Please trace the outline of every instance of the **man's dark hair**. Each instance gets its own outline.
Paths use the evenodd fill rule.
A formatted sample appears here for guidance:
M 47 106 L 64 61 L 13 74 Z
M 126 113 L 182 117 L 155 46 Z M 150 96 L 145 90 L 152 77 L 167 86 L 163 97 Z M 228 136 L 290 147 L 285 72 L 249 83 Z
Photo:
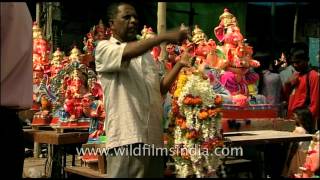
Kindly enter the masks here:
M 290 57 L 289 57 L 291 61 L 298 60 L 310 61 L 309 60 L 309 49 L 307 45 L 308 44 L 306 44 L 302 42 L 298 42 L 298 43 L 291 44 L 293 45 L 291 46 L 289 54 L 290 54 Z
M 108 21 L 116 17 L 116 16 L 118 12 L 118 7 L 121 5 L 127 4 L 132 6 L 135 7 L 133 4 L 134 3 L 128 2 L 114 2 L 110 4 L 107 9 L 107 15 Z
M 308 109 L 310 108 L 303 107 L 299 107 L 295 109 L 294 110 L 293 112 L 298 116 L 298 120 L 308 133 L 313 134 L 315 130 L 314 131 L 312 119 L 312 114 L 310 110 Z

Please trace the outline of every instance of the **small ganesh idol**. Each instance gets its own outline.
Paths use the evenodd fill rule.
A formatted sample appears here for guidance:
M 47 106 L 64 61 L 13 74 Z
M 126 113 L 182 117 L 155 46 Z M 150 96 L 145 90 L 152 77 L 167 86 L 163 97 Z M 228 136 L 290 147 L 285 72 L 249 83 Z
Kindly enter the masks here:
M 74 69 L 71 76 L 71 80 L 69 88 L 71 89 L 71 93 L 73 94 L 73 97 L 79 98 L 83 96 L 86 91 L 84 86 L 85 86 L 84 80 L 85 82 L 85 78 L 82 74 L 80 70 L 76 69 Z
M 142 40 L 143 40 L 155 37 L 156 35 L 156 34 L 151 27 L 147 27 L 145 24 L 144 27 L 142 31 L 141 32 L 141 36 L 137 35 L 137 39 Z M 151 54 L 156 62 L 157 63 L 158 63 L 161 50 L 160 46 L 154 46 L 152 49 Z
M 103 22 L 104 21 L 100 20 L 98 25 L 95 26 L 95 31 L 94 38 L 95 42 L 97 39 L 97 41 L 104 40 L 108 38 L 107 35 L 108 37 L 107 29 L 103 23 Z
M 74 68 L 71 73 L 71 76 L 66 78 L 67 90 L 66 88 L 65 95 L 65 99 L 64 104 L 63 106 L 65 111 L 68 115 L 66 119 L 67 119 L 67 122 L 72 122 L 77 123 L 80 117 L 81 118 L 83 113 L 82 102 L 83 97 L 87 92 L 86 84 L 85 81 L 86 77 L 84 76 L 79 68 Z M 65 122 L 60 123 L 64 125 L 67 125 L 62 123 L 67 123 Z M 60 119 L 61 121 L 65 121 L 66 120 Z
M 212 61 L 214 60 L 212 59 L 207 59 L 215 56 L 210 56 L 214 54 L 215 54 L 216 45 L 214 41 L 211 38 L 208 42 L 207 39 L 207 37 L 204 32 L 200 29 L 198 25 L 195 25 L 195 28 L 192 33 L 192 41 L 194 44 L 194 54 L 196 57 L 196 61 L 194 62 L 198 65 L 204 62 L 206 62 L 209 66 L 209 60 Z
M 80 55 L 79 56 L 81 63 L 82 63 L 89 67 L 93 67 L 94 57 L 94 50 L 96 43 L 95 45 L 94 35 L 95 27 L 94 26 L 86 36 L 88 38 L 84 37 L 84 42 L 83 40 L 84 45 L 83 50 L 85 53 Z
M 146 27 L 148 26 L 144 25 L 144 28 L 141 32 L 142 36 L 141 34 L 141 39 L 148 39 L 153 37 L 157 34 L 154 33 L 152 28 L 150 27 Z
M 205 34 L 202 30 L 203 29 L 200 29 L 198 25 L 195 25 L 195 27 L 192 33 L 192 42 L 196 43 L 197 44 L 198 44 L 207 40 L 207 38 Z
M 94 27 L 88 34 L 87 32 L 87 39 L 85 36 L 83 43 L 84 43 L 84 47 L 83 50 L 88 54 L 92 54 L 94 47 L 94 29 L 93 31 Z
M 58 49 L 53 53 L 53 57 L 50 64 L 51 64 L 51 68 L 50 66 L 51 72 L 51 77 L 55 77 L 60 70 L 61 70 L 63 66 L 62 65 L 63 56 L 64 56 L 62 51 L 60 51 L 60 48 L 56 48 Z
M 79 57 L 81 53 L 79 49 L 75 46 L 74 46 L 70 53 L 70 54 L 69 58 L 70 62 L 76 61 L 79 61 Z
M 37 22 L 33 22 L 33 28 L 32 26 L 33 34 L 33 39 L 43 38 L 42 35 L 42 31 L 40 27 L 38 26 Z
M 40 106 L 40 111 L 36 112 L 33 117 L 32 125 L 46 125 L 50 124 L 51 118 L 52 118 L 50 113 L 51 109 L 51 104 L 47 96 L 43 94 L 41 95 L 40 96 L 40 100 L 39 100 L 41 105 Z
M 175 50 L 176 50 L 177 45 L 173 44 L 167 44 L 165 49 L 168 55 L 167 59 L 165 63 L 165 66 L 168 71 L 170 71 L 174 66 L 175 65 L 179 55 Z
M 88 73 L 88 77 L 89 93 L 86 94 L 82 100 L 83 111 L 86 117 L 88 117 L 92 118 L 90 127 L 89 132 L 89 136 L 88 140 L 90 141 L 94 141 L 99 140 L 99 136 L 103 135 L 104 130 L 103 127 L 105 116 L 105 114 L 103 102 L 103 93 L 101 85 L 97 80 L 95 72 L 89 68 Z
M 33 26 L 33 53 L 36 53 L 41 56 L 45 58 L 47 58 L 49 53 L 50 53 L 50 46 L 46 39 L 44 38 L 42 34 L 42 29 L 36 24 L 38 23 L 34 23 Z M 43 59 L 46 60 L 48 59 Z

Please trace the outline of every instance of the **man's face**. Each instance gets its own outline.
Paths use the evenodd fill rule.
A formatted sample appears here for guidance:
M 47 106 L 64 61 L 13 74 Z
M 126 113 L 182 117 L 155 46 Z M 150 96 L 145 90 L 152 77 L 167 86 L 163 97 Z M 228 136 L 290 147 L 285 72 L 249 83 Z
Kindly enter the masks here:
M 297 72 L 303 72 L 303 71 L 307 70 L 308 66 L 308 61 L 307 61 L 300 59 L 293 59 L 292 62 L 292 64 L 294 68 Z
M 113 34 L 117 39 L 123 42 L 132 41 L 136 39 L 136 37 L 138 30 L 138 23 L 137 14 L 133 6 L 127 4 L 123 4 L 123 5 L 118 6 L 118 12 L 114 19 L 111 20 L 110 23 Z

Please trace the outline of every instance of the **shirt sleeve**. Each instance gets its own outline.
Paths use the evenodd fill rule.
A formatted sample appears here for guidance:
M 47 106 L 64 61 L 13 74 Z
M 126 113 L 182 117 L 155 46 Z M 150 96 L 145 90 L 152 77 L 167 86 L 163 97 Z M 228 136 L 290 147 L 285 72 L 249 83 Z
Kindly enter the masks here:
M 310 80 L 309 78 L 310 84 L 310 104 L 310 111 L 311 111 L 314 118 L 319 118 L 319 108 L 320 110 L 319 101 L 320 97 L 319 96 L 319 73 L 315 71 L 311 71 L 310 76 Z
M 96 71 L 99 72 L 116 72 L 120 71 L 125 68 L 128 67 L 130 61 L 122 62 L 122 57 L 124 49 L 127 43 L 125 43 L 117 44 L 107 40 L 104 40 L 99 42 L 96 48 L 95 53 Z

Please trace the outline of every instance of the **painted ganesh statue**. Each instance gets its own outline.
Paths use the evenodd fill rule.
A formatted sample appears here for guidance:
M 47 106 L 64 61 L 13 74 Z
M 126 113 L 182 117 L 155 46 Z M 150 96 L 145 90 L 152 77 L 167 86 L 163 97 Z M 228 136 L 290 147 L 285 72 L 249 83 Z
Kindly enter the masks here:
M 230 91 L 234 103 L 238 105 L 243 106 L 247 105 L 250 96 L 257 95 L 257 90 L 256 86 L 259 79 L 259 75 L 251 70 L 260 66 L 259 62 L 253 59 L 252 58 L 253 51 L 252 47 L 247 44 L 243 36 L 240 31 L 240 28 L 238 27 L 236 17 L 227 10 L 229 9 L 224 9 L 224 13 L 219 17 L 220 23 L 217 27 L 214 28 L 214 33 L 217 38 L 224 45 L 216 47 L 224 53 L 226 59 L 217 59 L 221 62 L 217 62 L 215 68 L 221 69 L 225 70 L 221 75 L 220 81 L 225 88 Z

